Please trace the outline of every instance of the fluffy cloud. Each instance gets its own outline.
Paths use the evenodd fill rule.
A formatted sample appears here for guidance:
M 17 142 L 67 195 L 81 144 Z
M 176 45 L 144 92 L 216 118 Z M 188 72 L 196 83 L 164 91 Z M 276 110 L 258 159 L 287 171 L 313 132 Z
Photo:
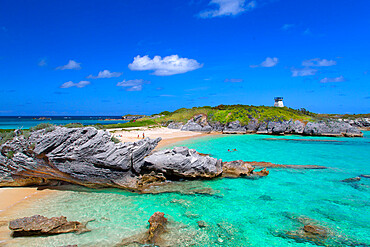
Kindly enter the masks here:
M 240 79 L 233 78 L 229 79 L 225 79 L 224 82 L 229 82 L 234 83 L 243 82 L 243 79 Z
M 153 70 L 155 72 L 152 74 L 159 76 L 165 76 L 184 73 L 198 69 L 202 67 L 203 65 L 199 63 L 195 60 L 186 58 L 181 58 L 177 55 L 173 55 L 164 57 L 156 56 L 152 59 L 147 55 L 142 57 L 139 55 L 134 58 L 134 61 L 127 66 L 132 70 L 141 71 L 149 70 Z
M 332 60 L 323 59 L 317 58 L 313 58 L 315 59 L 304 60 L 302 63 L 303 66 L 319 67 L 323 67 L 336 65 L 336 61 Z
M 211 0 L 209 4 L 209 5 L 215 6 L 214 5 L 218 6 L 214 9 L 204 11 L 199 14 L 199 17 L 204 18 L 210 18 L 222 16 L 230 16 L 237 15 L 243 12 L 254 9 L 256 6 L 256 2 L 255 0 L 251 1 L 243 0 Z
M 72 81 L 67 81 L 69 82 L 66 82 L 59 87 L 62 88 L 68 88 L 73 87 L 82 88 L 90 84 L 90 82 L 88 81 L 81 81 L 77 83 L 73 83 Z
M 344 77 L 342 76 L 338 76 L 340 77 L 330 78 L 327 77 L 320 80 L 320 83 L 329 83 L 342 82 L 346 81 Z
M 141 91 L 143 88 L 143 84 L 148 84 L 151 82 L 145 81 L 142 79 L 135 79 L 133 80 L 123 80 L 122 82 L 118 82 L 117 85 L 117 86 L 125 88 L 126 91 Z
M 275 57 L 271 58 L 272 57 L 267 57 L 266 60 L 261 63 L 262 64 L 256 65 L 250 65 L 251 68 L 262 67 L 273 67 L 277 65 L 279 60 Z
M 312 68 L 307 67 L 305 68 L 297 69 L 295 68 L 291 69 L 292 75 L 293 77 L 304 76 L 308 76 L 315 75 L 317 71 L 316 69 L 312 69 Z
M 97 76 L 89 75 L 87 78 L 97 79 L 102 78 L 107 78 L 118 77 L 122 75 L 122 73 L 118 72 L 111 72 L 108 70 L 102 70 L 104 71 L 100 71 Z
M 81 69 L 81 68 L 80 64 L 82 63 L 77 63 L 77 62 L 73 60 L 69 60 L 68 64 L 61 66 L 60 66 L 55 69 L 60 70 L 66 70 L 70 69 L 77 70 Z

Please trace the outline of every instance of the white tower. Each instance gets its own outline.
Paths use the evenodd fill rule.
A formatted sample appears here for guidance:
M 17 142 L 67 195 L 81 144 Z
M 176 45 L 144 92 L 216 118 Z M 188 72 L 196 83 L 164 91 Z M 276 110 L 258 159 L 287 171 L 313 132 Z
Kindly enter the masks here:
M 274 107 L 284 107 L 283 101 L 283 97 L 275 97 L 274 100 L 275 100 Z

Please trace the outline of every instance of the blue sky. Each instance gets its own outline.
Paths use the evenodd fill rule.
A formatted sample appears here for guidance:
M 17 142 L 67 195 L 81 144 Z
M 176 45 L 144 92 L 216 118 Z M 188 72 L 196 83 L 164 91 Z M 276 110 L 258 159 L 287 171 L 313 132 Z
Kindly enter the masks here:
M 302 1 L 292 0 L 196 0 L 189 1 L 175 0 L 93 0 L 33 1 L 3 0 L 0 6 L 0 115 L 119 115 L 130 113 L 150 114 L 162 111 L 195 106 L 227 104 L 273 105 L 273 96 L 283 96 L 286 105 L 293 108 L 305 108 L 311 111 L 323 113 L 370 113 L 370 32 L 369 1 L 319 0 Z

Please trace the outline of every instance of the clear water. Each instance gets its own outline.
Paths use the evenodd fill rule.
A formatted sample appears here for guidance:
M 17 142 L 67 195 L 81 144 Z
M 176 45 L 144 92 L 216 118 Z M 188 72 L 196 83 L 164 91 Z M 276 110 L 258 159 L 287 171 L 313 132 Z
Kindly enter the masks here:
M 156 211 L 164 212 L 170 221 L 168 238 L 172 239 L 174 246 L 316 246 L 310 242 L 299 242 L 277 236 L 277 232 L 293 231 L 303 226 L 286 215 L 302 216 L 310 218 L 322 226 L 329 228 L 332 233 L 337 236 L 338 242 L 328 242 L 326 246 L 351 246 L 345 240 L 351 239 L 353 246 L 361 242 L 365 246 L 370 246 L 370 179 L 364 178 L 359 182 L 353 184 L 340 182 L 340 180 L 370 173 L 370 132 L 365 132 L 364 138 L 327 138 L 291 136 L 287 137 L 272 137 L 312 140 L 338 140 L 343 142 L 295 142 L 283 140 L 265 140 L 272 136 L 256 135 L 235 135 L 208 137 L 182 142 L 181 144 L 224 160 L 268 161 L 283 164 L 309 164 L 326 166 L 330 169 L 321 170 L 270 169 L 270 175 L 261 179 L 253 180 L 240 178 L 189 182 L 198 187 L 210 187 L 217 193 L 213 196 L 205 195 L 185 195 L 174 193 L 151 195 L 140 195 L 118 190 L 59 191 L 47 198 L 42 198 L 30 205 L 28 209 L 13 216 L 16 217 L 40 214 L 50 217 L 64 215 L 70 220 L 84 221 L 96 219 L 87 226 L 93 231 L 81 235 L 67 234 L 48 237 L 24 238 L 14 239 L 7 243 L 12 246 L 60 246 L 70 244 L 81 246 L 113 246 L 125 238 L 147 230 L 149 217 Z M 204 220 L 210 227 L 199 229 L 197 221 Z M 239 151 L 231 153 L 226 150 L 235 148 Z M 269 196 L 271 200 L 265 200 L 260 196 Z
M 52 119 L 50 120 L 38 120 L 39 116 L 35 117 L 34 116 L 20 117 L 6 117 L 0 116 L 0 129 L 28 129 L 41 123 L 49 123 L 57 125 L 65 125 L 71 123 L 80 123 L 86 125 L 103 124 L 101 125 L 110 124 L 123 123 L 128 121 L 122 120 L 104 120 L 107 119 L 120 119 L 122 116 L 103 116 L 99 117 L 95 116 L 70 116 L 72 117 L 66 116 L 67 117 L 59 116 L 47 117 Z

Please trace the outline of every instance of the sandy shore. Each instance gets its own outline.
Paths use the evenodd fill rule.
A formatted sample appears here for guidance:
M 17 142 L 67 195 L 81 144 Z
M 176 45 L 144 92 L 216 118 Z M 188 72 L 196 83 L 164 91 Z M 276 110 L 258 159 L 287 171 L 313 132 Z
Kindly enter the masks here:
M 127 128 L 123 130 L 121 129 L 115 129 L 107 130 L 116 138 L 123 142 L 134 142 L 139 140 L 143 138 L 144 133 L 144 137 L 148 137 L 152 139 L 160 137 L 163 139 L 159 143 L 156 149 L 164 147 L 172 144 L 177 142 L 193 138 L 205 136 L 210 135 L 216 135 L 218 134 L 207 134 L 199 132 L 186 131 L 182 131 L 177 129 L 169 129 L 165 127 L 159 128 L 136 127 L 134 128 Z

